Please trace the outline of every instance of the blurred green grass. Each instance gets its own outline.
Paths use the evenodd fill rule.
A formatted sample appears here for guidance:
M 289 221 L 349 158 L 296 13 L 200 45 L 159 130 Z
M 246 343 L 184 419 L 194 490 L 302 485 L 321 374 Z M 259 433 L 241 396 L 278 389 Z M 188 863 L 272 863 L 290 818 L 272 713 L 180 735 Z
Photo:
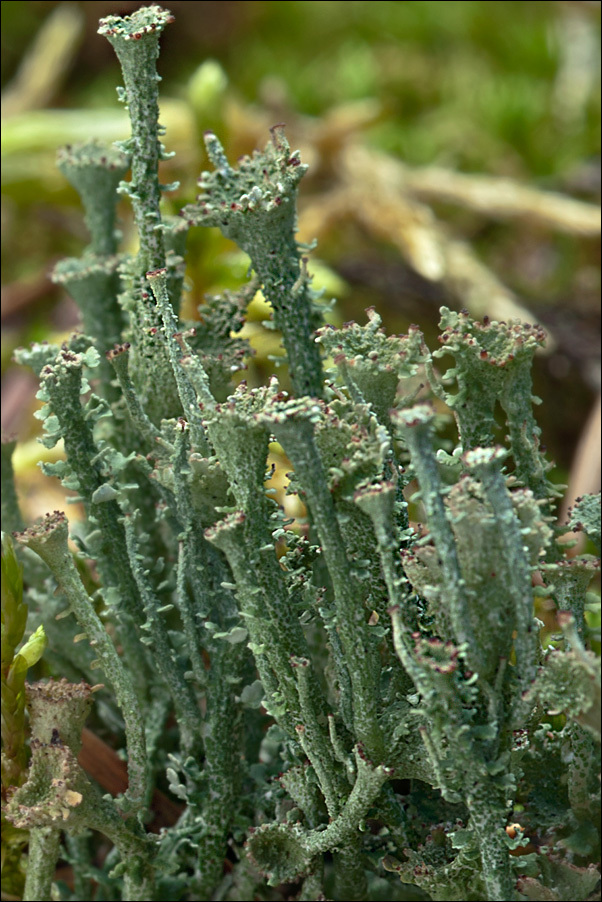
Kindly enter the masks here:
M 221 0 L 217 2 L 172 2 L 176 21 L 163 38 L 161 64 L 169 93 L 189 78 L 201 61 L 209 56 L 219 61 L 233 86 L 247 102 L 254 103 L 278 83 L 296 111 L 319 117 L 335 104 L 367 97 L 379 97 L 387 113 L 373 137 L 376 143 L 413 163 L 441 162 L 473 171 L 502 172 L 538 177 L 560 174 L 599 150 L 599 84 L 597 63 L 599 3 L 487 2 L 381 2 L 374 0 L 299 2 Z M 86 2 L 65 4 L 80 9 L 84 16 L 83 39 L 75 51 L 70 75 L 55 99 L 61 107 L 109 106 L 114 100 L 115 67 L 109 46 L 94 34 L 99 16 L 133 10 L 137 3 Z M 58 5 L 53 2 L 10 2 L 2 2 L 2 85 L 10 80 L 38 27 Z

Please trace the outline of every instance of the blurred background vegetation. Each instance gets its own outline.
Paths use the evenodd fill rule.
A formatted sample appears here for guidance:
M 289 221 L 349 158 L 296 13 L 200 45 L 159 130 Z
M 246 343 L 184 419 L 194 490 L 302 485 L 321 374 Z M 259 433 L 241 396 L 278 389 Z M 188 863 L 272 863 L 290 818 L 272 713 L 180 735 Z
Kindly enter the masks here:
M 163 170 L 161 181 L 181 180 L 181 190 L 166 203 L 172 213 L 194 197 L 196 176 L 206 165 L 201 133 L 215 129 L 232 159 L 266 143 L 270 125 L 286 122 L 288 138 L 312 167 L 300 190 L 300 238 L 320 241 L 311 261 L 316 284 L 337 300 L 331 320 L 364 319 L 363 309 L 374 304 L 390 331 L 405 331 L 410 322 L 419 322 L 433 348 L 441 303 L 500 319 L 516 314 L 543 323 L 551 336 L 548 351 L 538 360 L 535 377 L 545 440 L 573 494 L 599 489 L 599 369 L 600 11 L 599 2 L 429 2 L 226 0 L 199 2 L 167 2 L 176 19 L 162 38 L 162 122 L 167 126 L 166 145 L 178 155 Z M 2 373 L 3 429 L 18 434 L 23 443 L 15 461 L 29 516 L 56 507 L 51 480 L 36 477 L 33 465 L 43 450 L 34 440 L 34 379 L 11 364 L 13 348 L 37 339 L 54 340 L 78 325 L 75 305 L 47 280 L 50 267 L 63 255 L 78 256 L 87 240 L 77 196 L 55 169 L 56 147 L 95 136 L 108 142 L 128 136 L 126 113 L 114 94 L 121 77 L 110 45 L 95 33 L 100 16 L 131 13 L 140 2 L 5 2 L 2 10 Z M 185 312 L 192 317 L 204 294 L 242 283 L 248 266 L 232 245 L 211 231 L 195 230 L 189 238 L 189 292 Z M 257 379 L 267 370 L 275 336 L 260 325 L 266 313 L 259 299 L 252 304 L 245 330 L 258 352 L 254 365 Z M 130 210 L 120 207 L 126 246 L 134 249 Z

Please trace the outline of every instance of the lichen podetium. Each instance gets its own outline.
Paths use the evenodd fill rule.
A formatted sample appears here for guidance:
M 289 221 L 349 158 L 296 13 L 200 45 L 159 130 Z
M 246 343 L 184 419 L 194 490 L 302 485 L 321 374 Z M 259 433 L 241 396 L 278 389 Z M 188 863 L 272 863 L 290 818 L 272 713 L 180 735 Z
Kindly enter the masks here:
M 84 328 L 59 347 L 42 343 L 18 354 L 39 375 L 43 445 L 63 444 L 66 458 L 42 466 L 82 504 L 85 514 L 70 545 L 68 517 L 60 511 L 25 529 L 12 482 L 11 445 L 3 446 L 3 527 L 15 533 L 34 625 L 43 624 L 49 640 L 46 669 L 55 679 L 29 686 L 31 766 L 25 771 L 24 720 L 13 693 L 7 726 L 5 817 L 30 840 L 24 899 L 358 899 L 497 900 L 591 898 L 596 886 L 600 668 L 592 649 L 595 599 L 587 590 L 599 563 L 591 554 L 568 558 L 552 516 L 561 491 L 552 484 L 533 411 L 530 364 L 545 335 L 539 327 L 489 321 L 441 308 L 441 350 L 431 353 L 419 328 L 388 337 L 374 309 L 365 324 L 323 325 L 304 251 L 296 241 L 296 195 L 305 166 L 276 126 L 264 150 L 231 165 L 215 134 L 205 136 L 212 170 L 200 176 L 201 195 L 175 221 L 162 215 L 159 168 L 167 155 L 160 140 L 157 62 L 160 35 L 173 16 L 153 5 L 124 18 L 109 16 L 99 26 L 121 62 L 132 135 L 115 150 L 93 142 L 61 151 L 59 167 L 81 194 L 91 241 L 80 259 L 60 262 L 53 273 L 81 306 Z M 186 233 L 196 226 L 218 228 L 249 256 L 252 275 L 242 290 L 209 299 L 196 323 L 180 318 Z M 239 332 L 247 304 L 259 288 L 270 305 L 288 364 L 288 379 L 254 387 L 239 378 L 251 353 Z M 127 760 L 127 789 L 121 796 L 102 795 L 77 758 L 94 696 L 93 730 Z M 25 624 L 14 565 L 3 582 L 3 687 Z M 304 503 L 305 522 L 289 519 L 270 491 L 270 444 L 277 440 L 292 469 L 288 489 Z M 120 252 L 114 228 L 118 194 L 130 199 L 139 236 L 136 255 Z M 542 649 L 534 605 L 536 594 L 557 602 L 559 634 Z M 599 498 L 582 499 L 570 523 L 600 545 Z M 76 889 L 53 883 L 59 857 L 72 863 Z M 437 430 L 455 419 L 456 439 L 443 450 Z M 498 417 L 506 418 L 507 445 L 499 444 Z M 443 355 L 454 364 L 442 375 L 434 366 Z M 151 828 L 158 798 L 162 828 Z M 19 733 L 19 755 L 8 742 Z

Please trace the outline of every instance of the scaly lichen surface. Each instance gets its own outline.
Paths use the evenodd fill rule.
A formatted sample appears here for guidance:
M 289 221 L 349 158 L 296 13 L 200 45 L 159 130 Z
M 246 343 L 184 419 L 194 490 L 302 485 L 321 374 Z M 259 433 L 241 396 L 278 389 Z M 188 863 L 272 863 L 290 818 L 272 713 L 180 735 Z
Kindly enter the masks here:
M 442 307 L 440 349 L 431 353 L 417 325 L 405 335 L 387 336 L 374 309 L 365 323 L 327 328 L 320 319 L 305 253 L 295 238 L 297 189 L 306 168 L 277 125 L 264 149 L 231 165 L 215 134 L 205 136 L 212 171 L 200 174 L 200 197 L 175 220 L 162 216 L 160 164 L 168 155 L 160 139 L 157 70 L 159 36 L 172 14 L 150 5 L 124 18 L 109 16 L 99 26 L 121 62 L 132 136 L 115 150 L 94 142 L 61 151 L 58 166 L 82 197 L 91 241 L 80 258 L 59 262 L 53 274 L 81 307 L 84 328 L 59 347 L 41 343 L 18 354 L 39 376 L 44 445 L 65 447 L 65 459 L 42 466 L 82 504 L 86 516 L 73 532 L 61 510 L 25 529 L 12 482 L 11 444 L 2 448 L 3 529 L 14 532 L 34 622 L 47 628 L 52 679 L 28 687 L 31 762 L 25 750 L 25 671 L 40 650 L 40 633 L 15 655 L 26 625 L 19 565 L 3 539 L 3 812 L 9 824 L 6 863 L 16 887 L 22 849 L 29 848 L 23 899 L 162 899 L 421 899 L 496 900 L 593 898 L 598 880 L 600 674 L 594 648 L 597 602 L 588 587 L 600 564 L 592 553 L 572 557 L 553 518 L 560 490 L 552 484 L 533 409 L 531 363 L 546 336 L 538 325 L 483 320 Z M 239 292 L 210 298 L 194 323 L 180 318 L 186 233 L 197 226 L 218 228 L 250 257 L 250 281 Z M 269 305 L 288 361 L 288 381 L 253 386 L 240 378 L 251 351 L 239 334 L 246 307 L 259 288 Z M 127 790 L 120 796 L 103 795 L 77 760 L 94 696 L 98 700 L 92 725 L 127 759 Z M 290 463 L 288 490 L 303 502 L 304 520 L 289 519 L 272 497 L 270 447 L 276 440 Z M 137 255 L 119 252 L 114 209 L 119 193 L 131 199 L 139 235 Z M 569 527 L 584 531 L 599 554 L 600 500 L 587 495 L 573 509 Z M 542 647 L 535 597 L 553 599 L 559 631 Z M 156 794 L 178 801 L 160 834 L 146 828 Z M 73 864 L 76 889 L 54 879 L 59 857 Z

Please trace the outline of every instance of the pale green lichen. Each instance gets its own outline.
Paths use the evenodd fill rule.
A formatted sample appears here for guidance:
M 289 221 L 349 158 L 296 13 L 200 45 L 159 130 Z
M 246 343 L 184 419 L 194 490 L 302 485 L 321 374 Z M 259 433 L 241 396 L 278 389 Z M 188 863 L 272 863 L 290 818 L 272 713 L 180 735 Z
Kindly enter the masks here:
M 77 553 L 68 544 L 68 523 L 61 512 L 24 531 L 12 485 L 9 445 L 3 451 L 3 518 L 49 567 L 41 577 L 24 556 L 27 585 L 51 631 L 50 661 L 89 680 L 92 666 L 100 666 L 108 688 L 98 695 L 99 715 L 128 758 L 129 786 L 124 800 L 101 799 L 74 758 L 88 701 L 69 707 L 82 692 L 59 682 L 31 690 L 47 710 L 44 722 L 33 718 L 32 769 L 6 809 L 14 824 L 32 827 L 27 898 L 48 898 L 62 830 L 81 886 L 88 872 L 113 899 L 123 874 L 122 899 L 270 899 L 285 880 L 300 899 L 372 899 L 387 886 L 390 898 L 404 898 L 396 876 L 438 899 L 585 898 L 592 889 L 598 803 L 595 763 L 599 740 L 599 665 L 592 650 L 594 601 L 587 593 L 597 562 L 588 554 L 569 559 L 555 542 L 552 515 L 556 498 L 533 412 L 531 362 L 545 335 L 538 326 L 483 321 L 441 308 L 442 349 L 432 354 L 416 326 L 405 336 L 386 336 L 374 310 L 365 324 L 321 329 L 303 250 L 295 241 L 297 189 L 305 168 L 278 126 L 266 148 L 232 167 L 214 134 L 205 139 L 214 171 L 200 175 L 201 196 L 177 222 L 162 217 L 158 164 L 166 157 L 159 139 L 156 61 L 159 35 L 172 16 L 152 5 L 100 24 L 122 64 L 133 137 L 120 148 L 131 162 L 131 181 L 122 183 L 126 158 L 91 145 L 63 152 L 61 166 L 83 196 L 92 242 L 81 260 L 59 264 L 54 273 L 82 306 L 87 332 L 58 347 L 39 345 L 18 355 L 39 374 L 45 446 L 63 441 L 67 459 L 43 467 L 81 500 L 87 517 L 75 530 Z M 179 319 L 186 232 L 193 223 L 218 227 L 249 255 L 255 275 L 241 291 L 208 300 L 196 325 Z M 246 306 L 259 286 L 270 305 L 288 358 L 292 390 L 234 382 L 248 350 L 238 334 Z M 291 520 L 271 497 L 270 444 L 275 438 L 293 468 L 288 487 L 305 504 L 306 525 Z M 185 807 L 179 819 L 151 841 L 141 822 L 157 780 Z M 141 240 L 137 257 L 118 257 L 114 227 L 114 190 L 130 197 Z M 533 605 L 536 594 L 547 594 L 561 608 L 554 648 L 542 649 Z M 78 830 L 104 831 L 118 850 L 93 871 Z M 576 505 L 569 524 L 599 543 L 598 502 L 587 496 Z M 458 447 L 436 450 L 442 400 L 457 418 Z M 54 624 L 54 588 L 82 629 L 74 646 L 68 620 Z M 408 501 L 418 503 L 423 529 L 410 526 Z M 441 377 L 434 364 L 445 353 L 454 364 Z M 499 446 L 500 409 L 508 427 L 507 447 Z M 425 373 L 437 398 L 437 412 L 420 379 Z M 405 498 L 411 481 L 417 479 L 419 496 Z M 321 350 L 335 366 L 325 377 Z

